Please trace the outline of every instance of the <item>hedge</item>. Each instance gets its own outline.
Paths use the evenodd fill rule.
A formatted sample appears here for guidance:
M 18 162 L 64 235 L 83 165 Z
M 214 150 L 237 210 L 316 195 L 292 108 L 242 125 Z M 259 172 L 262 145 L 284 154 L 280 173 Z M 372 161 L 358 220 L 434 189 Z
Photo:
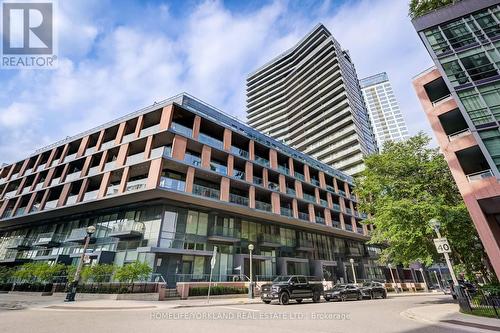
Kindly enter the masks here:
M 214 286 L 210 288 L 210 294 L 213 295 L 219 295 L 240 294 L 244 294 L 248 293 L 248 288 L 246 287 L 238 287 L 218 286 Z M 189 296 L 207 296 L 208 294 L 208 287 L 195 287 L 189 289 Z

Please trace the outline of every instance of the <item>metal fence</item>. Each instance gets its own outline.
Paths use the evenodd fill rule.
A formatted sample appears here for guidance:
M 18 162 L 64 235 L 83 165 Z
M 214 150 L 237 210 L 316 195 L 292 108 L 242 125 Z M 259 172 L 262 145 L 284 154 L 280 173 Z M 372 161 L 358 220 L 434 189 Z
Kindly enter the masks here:
M 474 292 L 470 292 L 460 287 L 454 287 L 454 293 L 457 297 L 458 302 L 461 310 L 463 312 L 482 316 L 493 317 L 500 319 L 500 296 L 496 295 L 492 295 L 482 290 L 478 290 Z

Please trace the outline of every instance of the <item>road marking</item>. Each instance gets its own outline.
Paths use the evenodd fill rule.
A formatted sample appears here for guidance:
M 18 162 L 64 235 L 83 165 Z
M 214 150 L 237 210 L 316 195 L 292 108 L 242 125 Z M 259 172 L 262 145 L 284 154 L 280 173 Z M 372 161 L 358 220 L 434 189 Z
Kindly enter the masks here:
M 261 311 L 261 310 L 252 309 L 244 308 L 240 308 L 224 306 L 222 307 L 220 308 L 222 308 L 234 310 L 243 311 L 262 312 Z

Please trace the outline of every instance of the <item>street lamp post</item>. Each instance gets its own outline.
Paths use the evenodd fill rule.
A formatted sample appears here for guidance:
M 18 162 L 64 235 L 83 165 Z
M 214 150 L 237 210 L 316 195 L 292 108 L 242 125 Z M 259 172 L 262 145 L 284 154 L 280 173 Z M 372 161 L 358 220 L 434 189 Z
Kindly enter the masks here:
M 437 282 L 439 287 L 441 291 L 444 291 L 441 285 L 440 280 L 438 277 L 437 273 L 435 270 L 433 271 Z
M 84 259 L 90 240 L 92 236 L 96 230 L 95 226 L 92 225 L 87 227 L 86 231 L 87 235 L 86 234 L 83 250 L 76 270 L 75 275 L 73 280 L 69 286 L 69 289 L 65 301 L 70 302 L 75 301 L 76 292 L 77 288 L 79 282 Z
M 253 279 L 252 262 L 253 258 L 252 258 L 254 247 L 253 243 L 248 245 L 249 253 L 249 288 L 248 295 L 249 299 L 253 299 L 254 298 L 253 289 Z
M 354 284 L 358 284 L 357 283 L 356 275 L 354 265 L 354 260 L 352 257 L 350 260 L 349 258 L 350 265 L 351 263 L 352 273 L 353 271 Z
M 453 281 L 454 287 L 458 287 L 458 282 L 454 273 L 452 264 L 449 257 L 448 253 L 444 252 L 446 253 L 443 253 L 444 256 Z M 436 233 L 438 238 L 442 238 L 440 231 L 440 222 L 436 219 L 431 219 L 429 222 L 430 226 L 433 228 Z
M 425 277 L 423 268 L 418 269 L 420 270 L 423 280 L 425 287 L 425 291 L 427 292 L 429 291 L 427 283 Z
M 396 284 L 394 276 L 392 269 L 392 264 L 389 263 L 388 266 L 389 269 L 391 274 L 392 279 L 394 286 L 395 292 L 398 293 L 399 293 L 399 290 Z

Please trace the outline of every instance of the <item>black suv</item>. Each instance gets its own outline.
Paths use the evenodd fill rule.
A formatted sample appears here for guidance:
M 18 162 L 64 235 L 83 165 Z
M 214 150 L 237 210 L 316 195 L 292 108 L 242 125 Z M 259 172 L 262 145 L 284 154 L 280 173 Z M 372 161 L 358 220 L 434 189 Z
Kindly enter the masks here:
M 280 276 L 273 280 L 272 284 L 266 284 L 261 287 L 261 298 L 264 303 L 269 304 L 273 300 L 278 300 L 280 304 L 285 305 L 289 304 L 290 299 L 294 300 L 301 304 L 303 299 L 311 298 L 316 303 L 320 301 L 320 298 L 323 293 L 323 285 L 319 282 L 313 282 L 308 280 L 307 277 L 300 275 L 292 275 L 290 276 Z
M 387 297 L 387 293 L 386 289 L 382 283 L 378 282 L 370 281 L 372 282 L 365 282 L 360 289 L 363 297 L 365 298 L 369 298 L 373 299 L 377 297 L 380 297 L 385 299 Z

